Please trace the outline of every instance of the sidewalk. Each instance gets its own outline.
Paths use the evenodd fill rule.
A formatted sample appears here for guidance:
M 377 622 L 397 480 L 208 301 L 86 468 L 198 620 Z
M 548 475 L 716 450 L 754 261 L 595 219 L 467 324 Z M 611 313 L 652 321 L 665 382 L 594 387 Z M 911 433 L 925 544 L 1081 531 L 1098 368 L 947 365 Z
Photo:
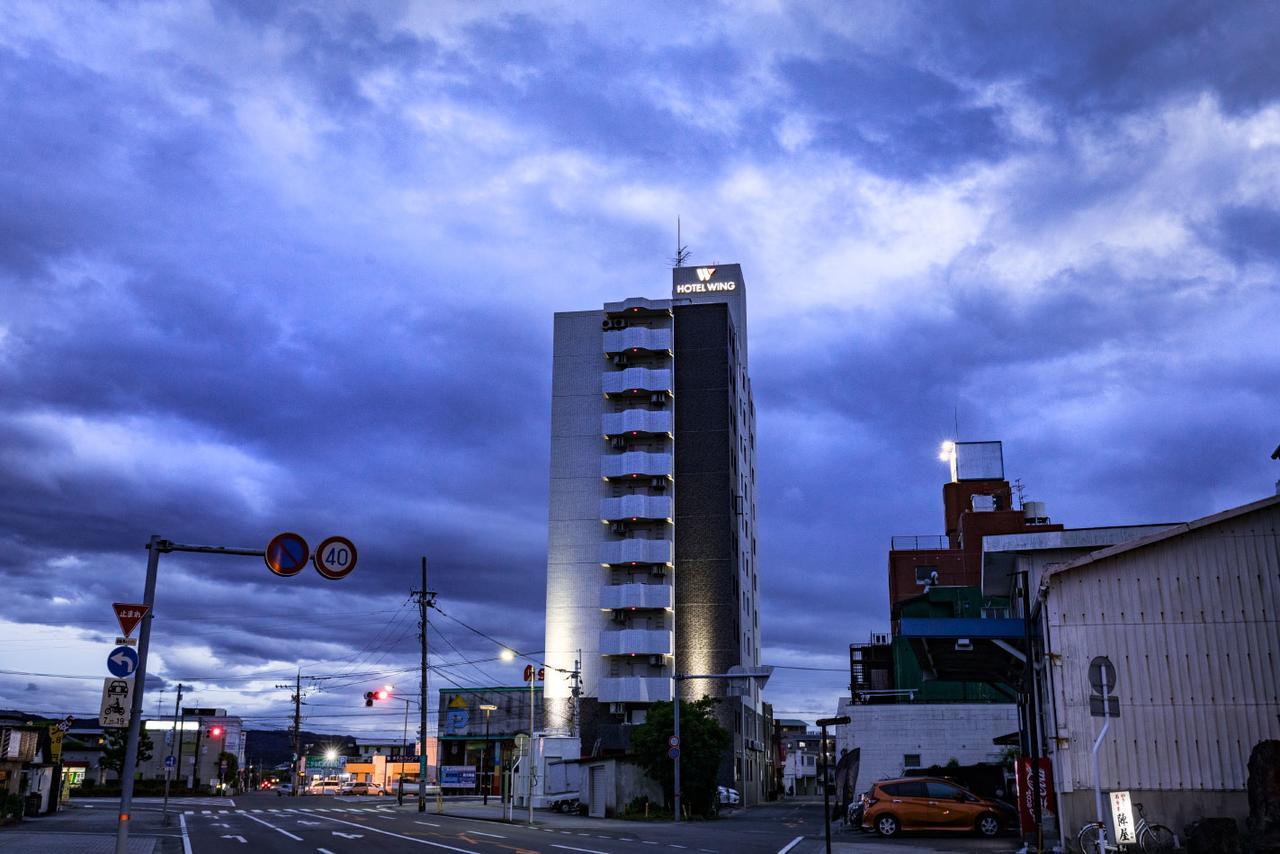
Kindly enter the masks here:
M 24 830 L 20 827 L 0 828 L 0 852 L 23 852 L 29 854 L 33 851 L 39 851 L 43 854 L 115 854 L 115 833 L 59 833 L 55 831 Z M 158 840 L 154 838 L 131 836 L 128 845 L 128 854 L 155 854 Z

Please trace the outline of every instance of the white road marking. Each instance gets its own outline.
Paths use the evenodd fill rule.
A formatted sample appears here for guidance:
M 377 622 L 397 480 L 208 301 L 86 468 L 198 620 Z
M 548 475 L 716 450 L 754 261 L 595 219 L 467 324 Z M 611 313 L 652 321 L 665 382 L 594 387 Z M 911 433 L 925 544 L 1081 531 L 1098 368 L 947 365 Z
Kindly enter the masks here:
M 301 837 L 295 835 L 264 820 L 251 815 L 246 815 L 245 817 L 270 828 L 296 841 L 302 841 Z
M 474 830 L 472 831 L 463 831 L 466 833 L 502 839 L 506 839 L 507 837 L 496 834 L 488 833 Z
M 188 835 L 185 819 L 185 815 L 180 815 L 179 817 L 183 846 L 184 854 L 192 854 L 192 851 Z
M 223 835 L 222 838 L 234 839 L 239 841 L 242 844 L 246 844 L 246 840 L 243 836 L 237 835 Z
M 603 852 L 592 849 L 574 848 L 576 847 L 554 844 L 550 847 L 580 852 L 586 852 L 586 854 L 607 854 L 607 852 Z
M 323 848 L 317 848 L 317 854 L 334 854 L 327 849 Z
M 460 854 L 478 854 L 480 853 L 418 838 L 403 835 L 375 827 L 371 827 L 342 819 L 330 818 L 326 820 L 343 824 L 367 831 L 384 835 L 419 844 L 456 852 Z
M 797 836 L 783 848 L 779 850 L 778 854 L 787 854 L 801 842 L 805 838 L 802 836 Z

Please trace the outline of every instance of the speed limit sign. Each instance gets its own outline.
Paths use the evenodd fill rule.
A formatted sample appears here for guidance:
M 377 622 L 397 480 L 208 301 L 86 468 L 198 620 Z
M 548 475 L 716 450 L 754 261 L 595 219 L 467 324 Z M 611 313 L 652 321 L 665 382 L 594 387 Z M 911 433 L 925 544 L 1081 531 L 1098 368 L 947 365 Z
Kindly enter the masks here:
M 357 551 L 352 542 L 344 537 L 332 536 L 320 543 L 313 555 L 314 566 L 321 576 L 330 580 L 338 580 L 343 578 L 355 568 L 357 561 Z

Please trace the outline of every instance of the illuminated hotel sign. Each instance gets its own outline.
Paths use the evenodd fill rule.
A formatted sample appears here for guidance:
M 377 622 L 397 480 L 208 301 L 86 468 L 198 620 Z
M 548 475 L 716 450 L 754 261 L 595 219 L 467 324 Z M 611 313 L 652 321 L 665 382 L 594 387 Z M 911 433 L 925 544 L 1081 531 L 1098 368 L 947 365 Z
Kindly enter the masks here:
M 675 294 L 680 295 L 699 293 L 730 292 L 736 290 L 737 281 L 714 282 L 710 280 L 714 277 L 717 267 L 703 267 L 695 269 L 698 281 L 688 283 L 676 284 L 674 288 Z

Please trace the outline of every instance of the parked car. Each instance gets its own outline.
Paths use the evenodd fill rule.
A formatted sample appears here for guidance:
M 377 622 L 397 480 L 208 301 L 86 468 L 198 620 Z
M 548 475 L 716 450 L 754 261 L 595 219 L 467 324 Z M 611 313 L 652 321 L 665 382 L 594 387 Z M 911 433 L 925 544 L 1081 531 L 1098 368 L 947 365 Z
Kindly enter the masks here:
M 877 781 L 867 793 L 861 823 L 863 829 L 876 831 L 883 836 L 893 836 L 902 831 L 975 831 L 985 836 L 995 836 L 1007 829 L 1016 826 L 1017 814 L 1013 807 L 1000 801 L 981 797 L 945 779 L 929 777 L 914 777 Z
M 315 780 L 306 787 L 306 794 L 312 795 L 315 794 L 322 795 L 334 795 L 338 794 L 341 787 L 340 781 L 336 779 L 331 778 L 329 779 Z
M 274 788 L 278 796 L 290 796 L 293 794 L 294 788 L 292 784 L 286 781 L 280 783 L 276 786 Z
M 717 786 L 717 801 L 720 806 L 738 806 L 741 802 L 741 796 L 738 790 L 723 786 Z
M 341 785 L 339 789 L 339 794 L 346 795 L 382 795 L 387 793 L 382 785 L 375 782 L 367 782 L 349 781 Z

